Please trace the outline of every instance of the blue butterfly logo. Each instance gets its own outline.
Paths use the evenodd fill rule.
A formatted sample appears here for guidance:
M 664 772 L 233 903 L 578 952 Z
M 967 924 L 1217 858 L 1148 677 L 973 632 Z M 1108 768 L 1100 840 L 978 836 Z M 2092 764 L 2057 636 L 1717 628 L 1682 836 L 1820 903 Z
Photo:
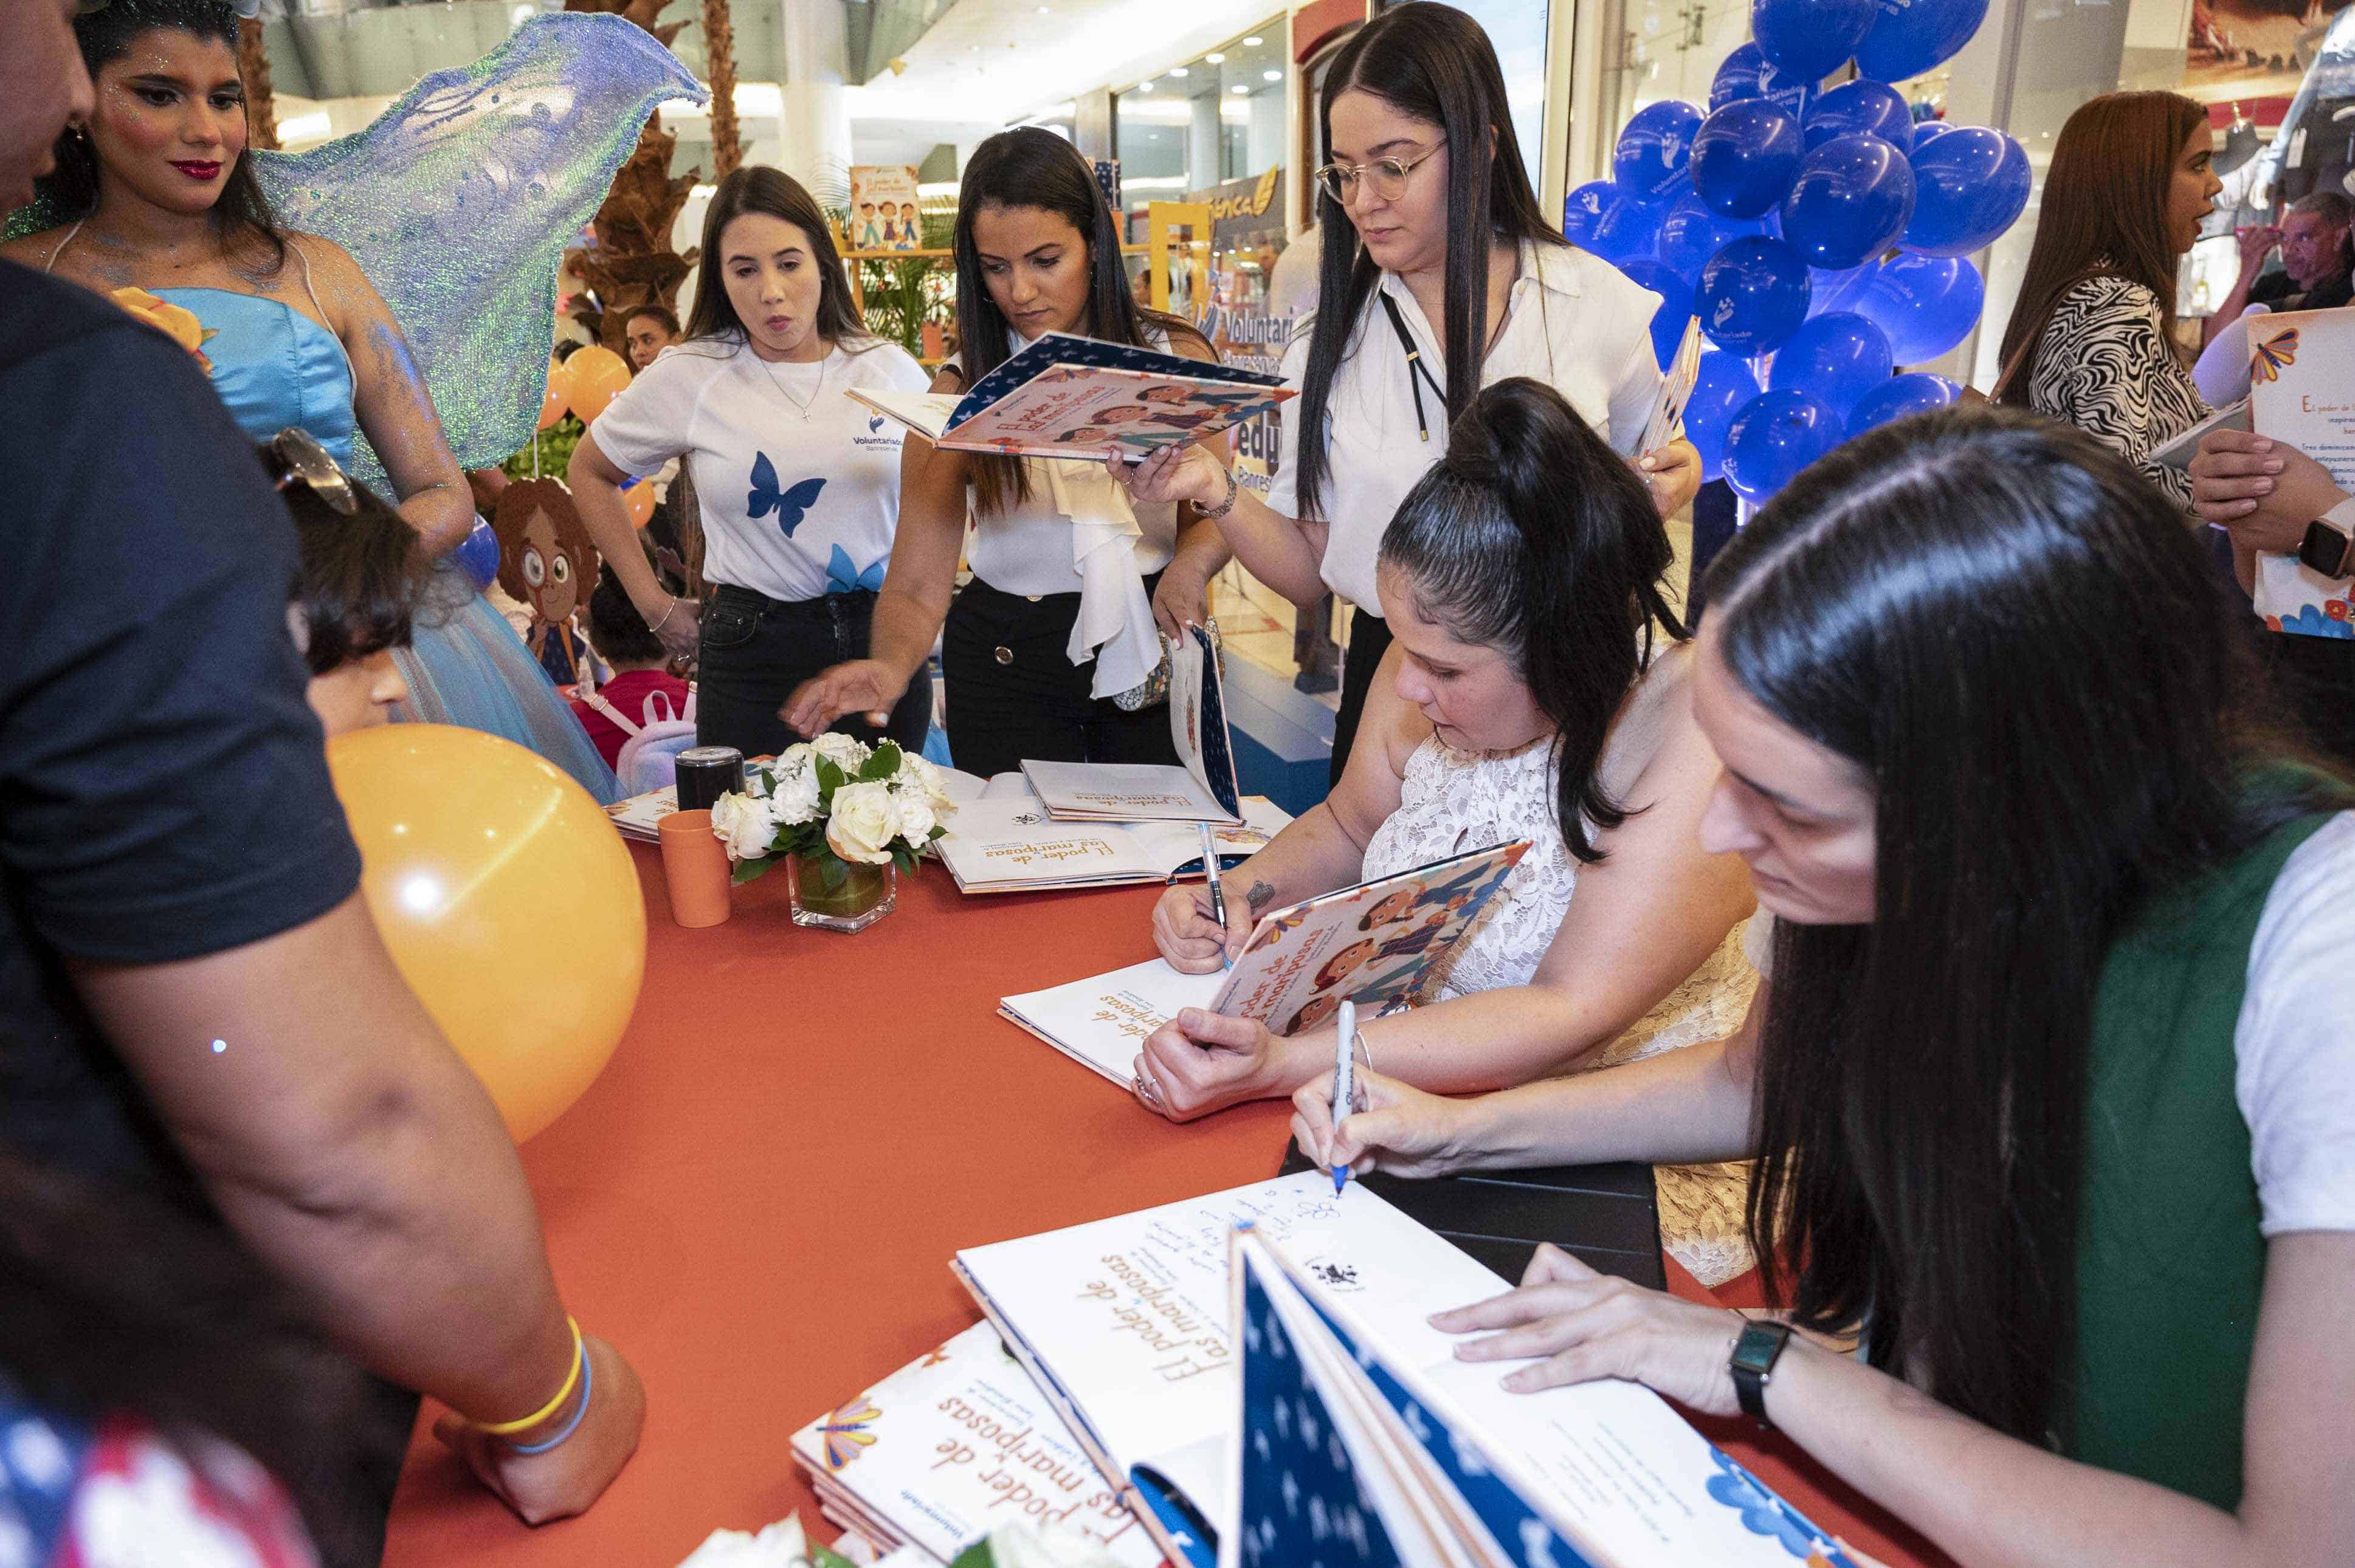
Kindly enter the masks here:
M 884 416 L 877 415 L 869 418 L 868 426 L 870 433 L 879 433 L 885 422 Z
M 747 504 L 749 516 L 756 521 L 773 511 L 777 514 L 779 525 L 786 537 L 791 537 L 815 502 L 826 481 L 824 477 L 809 478 L 781 492 L 774 466 L 764 452 L 756 452 Z
M 840 545 L 832 546 L 828 565 L 828 594 L 845 594 L 859 590 L 880 591 L 887 570 L 888 558 L 878 560 L 862 572 L 858 570 Z

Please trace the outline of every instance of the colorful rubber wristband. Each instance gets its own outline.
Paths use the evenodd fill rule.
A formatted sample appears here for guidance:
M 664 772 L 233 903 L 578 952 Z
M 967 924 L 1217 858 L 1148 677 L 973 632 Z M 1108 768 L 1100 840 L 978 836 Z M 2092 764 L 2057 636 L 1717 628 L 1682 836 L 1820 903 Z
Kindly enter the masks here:
M 525 1417 L 499 1423 L 474 1423 L 478 1429 L 493 1436 L 503 1436 L 525 1431 L 545 1420 L 562 1406 L 581 1377 L 586 1364 L 585 1346 L 576 1322 L 568 1316 L 568 1325 L 572 1335 L 574 1356 L 566 1378 L 555 1395 L 541 1407 Z
M 547 1452 L 567 1441 L 581 1424 L 590 1406 L 593 1387 L 593 1378 L 584 1344 L 576 1366 L 581 1384 L 581 1398 L 570 1420 L 552 1437 L 532 1445 L 508 1444 L 515 1453 L 528 1456 Z

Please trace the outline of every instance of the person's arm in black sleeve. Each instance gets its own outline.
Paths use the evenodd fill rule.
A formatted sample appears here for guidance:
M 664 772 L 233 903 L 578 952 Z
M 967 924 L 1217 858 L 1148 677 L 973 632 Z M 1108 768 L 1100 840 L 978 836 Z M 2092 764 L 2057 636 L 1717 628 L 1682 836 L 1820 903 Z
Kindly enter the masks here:
M 244 439 L 176 346 L 132 323 L 91 329 L 47 351 L 0 363 L 0 405 L 39 413 L 0 437 L 0 462 L 15 477 L 16 568 L 0 596 L 0 858 L 31 928 L 63 955 L 75 985 L 231 1228 L 314 1304 L 321 1322 L 370 1369 L 487 1423 L 527 1414 L 554 1394 L 574 1359 L 570 1335 L 517 1155 L 487 1096 L 400 978 L 357 891 L 359 862 L 331 786 L 283 613 L 295 555 L 292 529 Z M 467 1457 L 518 1511 L 536 1520 L 585 1509 L 626 1462 L 642 1422 L 643 1396 L 625 1362 L 593 1344 L 594 1399 L 578 1435 L 540 1458 L 472 1442 Z

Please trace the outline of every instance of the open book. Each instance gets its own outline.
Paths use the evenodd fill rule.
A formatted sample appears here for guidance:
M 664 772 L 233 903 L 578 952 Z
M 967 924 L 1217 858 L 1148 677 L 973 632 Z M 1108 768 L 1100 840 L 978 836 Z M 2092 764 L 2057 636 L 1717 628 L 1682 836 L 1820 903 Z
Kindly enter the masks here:
M 610 804 L 605 809 L 623 838 L 653 844 L 659 842 L 659 822 L 678 810 L 676 785 L 670 785 Z
M 986 797 L 964 806 L 943 823 L 949 832 L 930 846 L 966 895 L 1031 892 L 1162 881 L 1181 865 L 1199 860 L 1199 831 L 1191 822 L 1076 823 L 1056 821 L 1027 790 L 1024 798 Z M 1263 796 L 1242 800 L 1242 822 L 1213 830 L 1220 854 L 1248 854 L 1262 847 L 1292 819 Z
M 1158 959 L 1080 981 L 1001 1000 L 999 1014 L 1117 1084 L 1129 1085 L 1139 1044 L 1185 1007 L 1261 1020 L 1278 1036 L 1317 1026 L 1347 999 L 1369 1013 L 1423 1001 L 1444 974 L 1443 959 L 1471 927 L 1531 844 L 1524 840 L 1476 851 L 1315 897 L 1261 917 L 1231 970 L 1188 976 Z
M 1182 641 L 1163 641 L 1171 664 L 1167 710 L 1180 765 L 1079 763 L 1023 760 L 1022 770 L 1050 817 L 1065 821 L 1200 821 L 1233 825 L 1242 821 L 1239 786 L 1217 655 L 1205 628 L 1194 627 Z
M 1124 1568 L 1159 1568 L 1164 1555 L 1024 1370 L 1005 1350 L 995 1329 L 984 1322 L 970 1328 L 794 1435 L 791 1445 L 828 1518 L 888 1552 L 911 1545 L 944 1564 L 1008 1519 L 1090 1540 Z
M 1503 1393 L 1497 1364 L 1457 1363 L 1428 1315 L 1504 1292 L 1508 1283 L 1358 1183 L 1336 1197 L 1326 1173 L 1315 1171 L 958 1254 L 954 1270 L 1104 1474 L 1127 1489 L 1131 1506 L 1173 1561 L 1208 1566 L 1241 1548 L 1239 1520 L 1261 1536 L 1271 1489 L 1280 1514 L 1287 1463 L 1294 1472 L 1301 1537 L 1244 1560 L 1303 1565 L 1324 1554 L 1305 1551 L 1315 1480 L 1298 1454 L 1298 1420 L 1245 1409 L 1254 1393 L 1266 1404 L 1266 1310 L 1252 1300 L 1238 1336 L 1231 1234 L 1245 1223 L 1266 1255 L 1249 1276 L 1267 1299 L 1273 1274 L 1296 1309 L 1279 1325 L 1305 1357 L 1317 1397 L 1378 1424 L 1368 1394 L 1348 1389 L 1298 1308 L 1339 1325 L 1380 1397 L 1412 1399 L 1389 1430 L 1390 1469 L 1412 1478 L 1397 1429 L 1447 1450 L 1465 1520 L 1508 1520 L 1495 1491 L 1517 1495 L 1563 1566 L 1703 1563 L 1724 1568 L 1793 1568 L 1820 1536 L 1717 1452 L 1653 1393 L 1613 1382 L 1521 1397 Z M 1338 1433 L 1360 1474 L 1380 1468 L 1379 1457 L 1359 1460 L 1349 1427 L 1319 1415 L 1316 1434 Z M 1493 1562 L 1537 1563 L 1544 1541 L 1508 1524 L 1505 1542 L 1529 1551 Z M 1747 1510 L 1788 1524 L 1790 1534 L 1753 1534 Z M 1359 1501 L 1369 1544 L 1387 1520 Z M 1327 1529 L 1349 1517 L 1319 1496 Z M 1424 1476 L 1417 1498 L 1445 1499 Z M 1823 1542 L 1826 1563 L 1844 1561 Z
M 1684 431 L 1684 415 L 1696 383 L 1703 343 L 1697 317 L 1688 323 L 1677 354 L 1666 372 L 1654 412 L 1636 451 L 1639 457 L 1682 438 Z
M 1259 415 L 1294 396 L 1281 376 L 1071 334 L 1050 334 L 985 375 L 963 396 L 851 387 L 847 394 L 945 449 L 1010 456 L 1095 461 L 1116 455 L 1138 460 L 1162 446 L 1198 441 Z
M 1333 1534 L 1355 1547 L 1348 1560 L 1375 1568 L 1518 1568 L 1544 1563 L 1613 1568 L 1689 1563 L 1720 1568 L 1832 1568 L 1849 1560 L 1827 1535 L 1690 1427 L 1658 1396 L 1637 1384 L 1606 1380 L 1521 1395 L 1502 1389 L 1498 1364 L 1458 1361 L 1454 1338 L 1399 1311 L 1387 1279 L 1370 1279 L 1355 1261 L 1338 1266 L 1309 1246 L 1252 1228 L 1235 1232 L 1230 1265 L 1231 1321 L 1242 1326 L 1231 1431 L 1249 1436 L 1227 1447 L 1226 1512 L 1217 1516 L 1220 1568 L 1311 1561 Z M 1448 1290 L 1467 1301 L 1497 1293 L 1504 1282 L 1466 1260 L 1448 1267 Z

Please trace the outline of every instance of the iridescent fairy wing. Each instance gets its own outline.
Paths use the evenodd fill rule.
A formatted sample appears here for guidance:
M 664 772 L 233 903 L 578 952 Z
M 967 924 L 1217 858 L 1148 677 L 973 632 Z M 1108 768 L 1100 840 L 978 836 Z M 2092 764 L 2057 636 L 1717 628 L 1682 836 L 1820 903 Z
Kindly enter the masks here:
M 531 440 L 552 344 L 558 272 L 655 108 L 669 99 L 705 102 L 709 94 L 668 50 L 637 26 L 608 13 L 538 13 L 479 62 L 427 75 L 364 131 L 301 154 L 252 153 L 255 170 L 285 226 L 329 238 L 353 255 L 399 319 L 462 467 L 496 465 Z M 373 455 L 361 451 L 363 476 L 383 482 Z

